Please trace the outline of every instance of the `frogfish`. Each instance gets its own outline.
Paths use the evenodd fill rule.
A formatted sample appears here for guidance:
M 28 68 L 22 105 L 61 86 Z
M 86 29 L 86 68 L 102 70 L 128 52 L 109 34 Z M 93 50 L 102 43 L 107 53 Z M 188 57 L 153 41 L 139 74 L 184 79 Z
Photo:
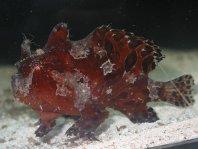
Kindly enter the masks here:
M 109 112 L 107 108 L 111 108 L 120 111 L 134 123 L 156 122 L 159 118 L 153 108 L 147 106 L 147 102 L 155 102 L 164 101 L 180 107 L 186 107 L 191 105 L 195 102 L 192 96 L 192 90 L 194 83 L 193 77 L 187 74 L 166 82 L 153 81 L 148 75 L 164 57 L 161 52 L 160 48 L 154 42 L 138 36 L 124 30 L 112 29 L 109 25 L 105 25 L 98 27 L 84 38 L 80 40 L 74 41 L 70 40 L 69 35 L 69 30 L 67 24 L 63 23 L 58 23 L 52 30 L 48 38 L 47 42 L 42 49 L 31 51 L 31 40 L 25 38 L 21 45 L 21 59 L 15 64 L 17 71 L 12 77 L 12 83 L 13 93 L 16 99 L 32 108 L 39 115 L 40 121 L 38 129 L 35 132 L 36 136 L 40 137 L 44 136 L 53 129 L 56 124 L 56 119 L 61 116 L 65 115 L 70 116 L 77 116 L 79 119 L 66 131 L 66 135 L 73 136 L 94 138 L 96 130 L 108 117 Z

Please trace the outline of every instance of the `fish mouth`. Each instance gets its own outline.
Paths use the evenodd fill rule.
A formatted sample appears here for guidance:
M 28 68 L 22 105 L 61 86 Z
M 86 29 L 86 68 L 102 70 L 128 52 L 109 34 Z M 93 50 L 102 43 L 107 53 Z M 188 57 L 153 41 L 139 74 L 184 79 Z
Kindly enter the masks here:
M 11 80 L 11 84 L 14 97 L 17 98 L 23 97 L 28 95 L 29 93 L 29 88 L 30 84 L 28 84 L 28 82 L 27 78 L 23 78 L 21 74 L 17 73 L 13 75 L 12 74 Z

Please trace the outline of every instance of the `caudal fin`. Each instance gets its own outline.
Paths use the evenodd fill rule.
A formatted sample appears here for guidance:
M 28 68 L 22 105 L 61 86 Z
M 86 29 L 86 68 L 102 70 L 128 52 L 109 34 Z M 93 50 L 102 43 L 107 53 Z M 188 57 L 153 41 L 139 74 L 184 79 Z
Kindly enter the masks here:
M 166 101 L 177 106 L 185 107 L 188 106 L 193 105 L 194 101 L 192 94 L 194 84 L 194 80 L 192 76 L 190 75 L 183 75 L 173 80 L 166 82 L 156 82 L 152 81 L 152 83 L 151 88 L 152 86 L 155 87 L 150 90 L 155 90 L 155 91 L 157 94 L 158 95 L 153 97 L 160 97 L 152 100 L 155 101 Z

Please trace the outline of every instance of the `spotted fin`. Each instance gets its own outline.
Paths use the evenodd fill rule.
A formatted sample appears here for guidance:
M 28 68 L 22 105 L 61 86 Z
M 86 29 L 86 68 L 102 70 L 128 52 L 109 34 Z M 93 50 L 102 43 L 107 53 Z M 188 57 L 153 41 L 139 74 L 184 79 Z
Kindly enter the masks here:
M 165 82 L 160 82 L 150 81 L 149 83 L 150 97 L 152 101 L 166 101 L 177 106 L 185 107 L 188 106 L 193 105 L 194 101 L 192 94 L 194 84 L 194 80 L 192 76 L 190 75 L 184 75 L 175 79 L 164 83 Z

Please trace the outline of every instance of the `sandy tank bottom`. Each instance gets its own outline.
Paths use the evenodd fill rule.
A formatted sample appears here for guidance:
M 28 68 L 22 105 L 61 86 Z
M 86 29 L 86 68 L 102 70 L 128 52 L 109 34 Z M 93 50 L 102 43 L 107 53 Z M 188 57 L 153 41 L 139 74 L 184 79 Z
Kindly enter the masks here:
M 109 117 L 97 130 L 97 138 L 101 141 L 87 141 L 80 139 L 70 138 L 65 135 L 66 130 L 75 122 L 72 118 L 58 118 L 56 127 L 46 136 L 42 138 L 36 138 L 34 132 L 37 127 L 36 123 L 38 120 L 38 116 L 31 109 L 15 100 L 12 94 L 10 83 L 10 76 L 15 72 L 15 68 L 12 66 L 1 66 L 0 69 L 0 140 L 0 149 L 7 149 L 20 148 L 27 149 L 38 148 L 47 149 L 51 148 L 56 149 L 66 148 L 89 149 L 138 149 L 151 147 L 178 142 L 195 138 L 198 138 L 198 84 L 198 52 L 194 51 L 185 52 L 177 51 L 179 52 L 167 51 L 163 52 L 167 57 L 162 61 L 157 69 L 150 74 L 150 77 L 156 80 L 166 81 L 185 74 L 192 74 L 195 79 L 194 97 L 196 102 L 193 106 L 185 108 L 180 108 L 170 104 L 164 103 L 149 103 L 156 111 L 160 119 L 154 123 L 150 123 L 134 124 L 121 113 L 120 112 L 109 109 L 110 113 Z M 162 68 L 167 73 L 163 73 Z

